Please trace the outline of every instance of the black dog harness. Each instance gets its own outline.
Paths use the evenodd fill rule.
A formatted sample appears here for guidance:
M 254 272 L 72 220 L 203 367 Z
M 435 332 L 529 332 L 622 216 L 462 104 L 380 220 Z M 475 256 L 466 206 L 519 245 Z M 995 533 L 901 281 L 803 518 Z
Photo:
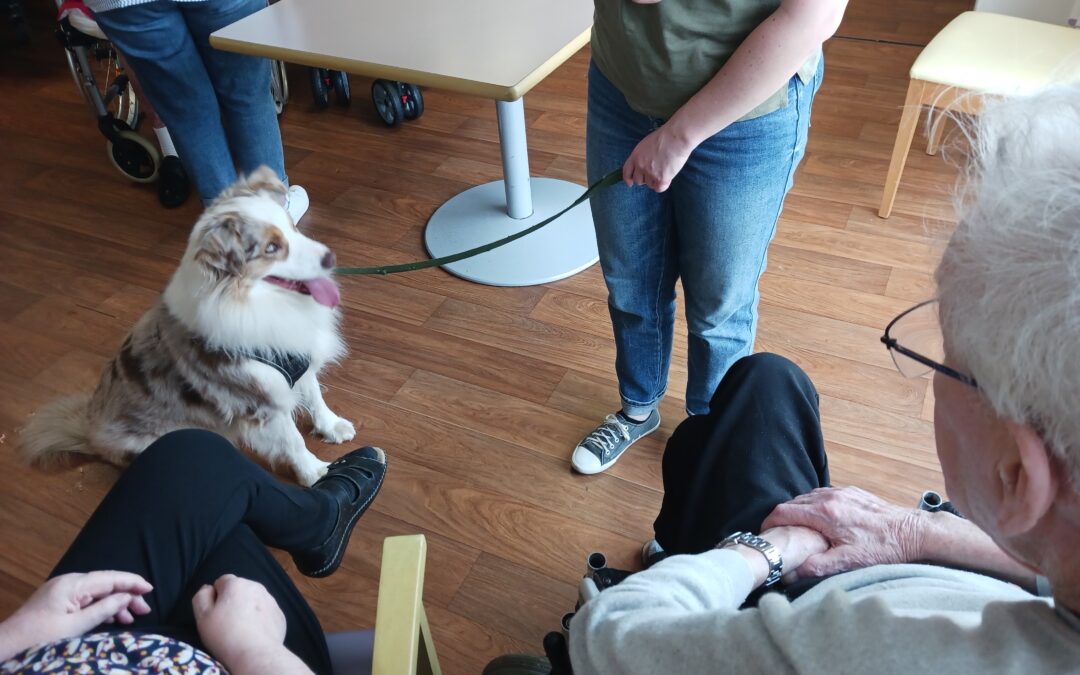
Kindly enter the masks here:
M 275 352 L 269 353 L 253 352 L 243 352 L 244 356 L 273 368 L 283 376 L 291 389 L 307 371 L 311 361 L 307 356 L 299 354 L 280 354 Z

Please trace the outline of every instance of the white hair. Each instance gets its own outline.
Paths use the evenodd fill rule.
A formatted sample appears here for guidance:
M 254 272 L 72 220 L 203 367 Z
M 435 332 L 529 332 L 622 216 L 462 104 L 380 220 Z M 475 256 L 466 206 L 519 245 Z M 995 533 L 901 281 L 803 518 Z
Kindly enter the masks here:
M 1080 85 L 1060 85 L 1031 96 L 1006 99 L 989 105 L 974 125 L 974 157 L 957 201 L 958 224 L 936 273 L 941 321 L 950 360 L 977 379 L 980 390 L 1001 418 L 1030 425 L 1038 430 L 1053 454 L 1063 460 L 1075 485 L 1080 486 Z

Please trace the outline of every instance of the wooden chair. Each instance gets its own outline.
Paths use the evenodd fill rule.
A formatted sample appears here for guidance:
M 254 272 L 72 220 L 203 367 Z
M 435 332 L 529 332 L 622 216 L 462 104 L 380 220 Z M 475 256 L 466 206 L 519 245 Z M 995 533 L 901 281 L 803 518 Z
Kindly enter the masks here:
M 393 536 L 384 539 L 375 630 L 353 631 L 329 634 L 327 640 L 334 672 L 339 675 L 437 675 L 441 673 L 422 600 L 426 555 L 426 538 L 422 535 Z
M 1080 79 L 1080 30 L 1005 15 L 971 11 L 959 15 L 931 40 L 918 57 L 910 70 L 910 81 L 878 215 L 884 219 L 890 215 L 915 130 L 923 106 L 942 111 L 978 114 L 984 96 L 1026 95 L 1053 83 Z M 933 156 L 938 151 L 944 126 L 939 118 L 930 129 L 927 153 Z

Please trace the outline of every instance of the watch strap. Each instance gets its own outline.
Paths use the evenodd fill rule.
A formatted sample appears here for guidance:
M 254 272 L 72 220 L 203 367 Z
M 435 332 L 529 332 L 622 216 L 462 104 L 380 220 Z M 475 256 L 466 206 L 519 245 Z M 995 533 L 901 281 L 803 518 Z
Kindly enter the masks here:
M 779 581 L 783 573 L 783 562 L 782 557 L 778 549 L 765 539 L 748 532 L 735 532 L 721 541 L 717 548 L 728 548 L 740 544 L 751 548 L 761 553 L 767 560 L 769 567 L 769 573 L 764 582 L 764 586 L 770 586 Z

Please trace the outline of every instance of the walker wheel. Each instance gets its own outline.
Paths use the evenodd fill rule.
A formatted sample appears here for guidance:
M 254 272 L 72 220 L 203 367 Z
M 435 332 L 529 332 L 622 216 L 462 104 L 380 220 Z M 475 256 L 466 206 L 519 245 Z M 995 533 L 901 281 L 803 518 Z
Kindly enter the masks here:
M 329 88 L 330 84 L 329 71 L 319 68 L 309 68 L 313 97 L 315 104 L 318 108 L 326 108 L 329 104 Z
M 394 127 L 399 125 L 404 117 L 402 96 L 397 82 L 387 80 L 377 79 L 372 83 L 372 98 L 377 114 L 387 126 Z
M 351 100 L 351 92 L 347 74 L 340 71 L 329 71 L 332 86 L 336 94 L 338 104 L 344 106 L 350 105 Z
M 415 85 L 406 83 L 401 83 L 402 96 L 405 118 L 408 120 L 414 120 L 419 118 L 423 114 L 424 106 L 423 96 L 419 87 Z
M 118 130 L 116 142 L 111 140 L 107 142 L 107 155 L 114 166 L 131 180 L 140 183 L 151 183 L 157 178 L 161 162 L 161 156 L 155 147 L 146 139 L 134 131 L 128 130 Z

